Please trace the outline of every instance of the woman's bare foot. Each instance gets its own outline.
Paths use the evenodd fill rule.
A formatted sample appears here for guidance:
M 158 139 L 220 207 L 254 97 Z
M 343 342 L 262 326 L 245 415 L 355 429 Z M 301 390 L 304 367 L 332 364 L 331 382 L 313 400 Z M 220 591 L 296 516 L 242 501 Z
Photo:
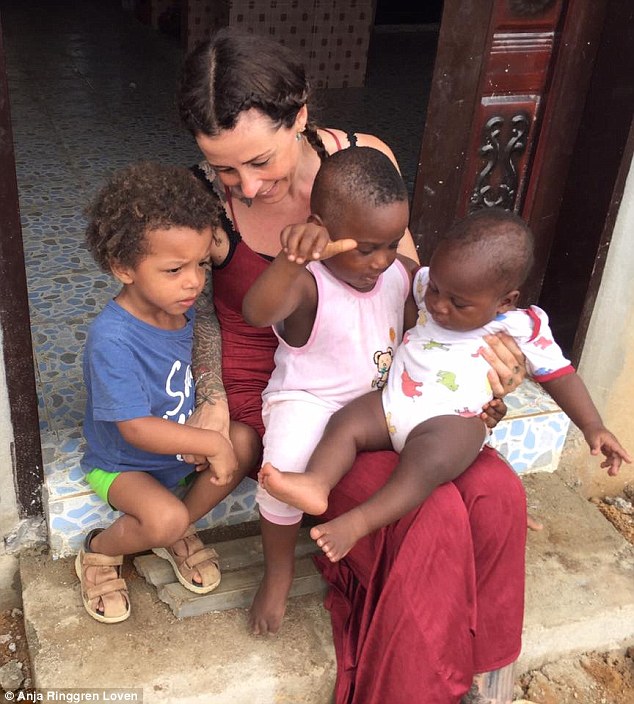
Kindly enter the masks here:
M 326 511 L 328 503 L 329 487 L 318 480 L 314 475 L 301 473 L 287 472 L 282 472 L 269 463 L 265 463 L 258 474 L 258 480 L 261 486 L 270 494 L 277 499 L 297 508 L 306 513 L 313 515 L 321 515 Z
M 255 635 L 267 635 L 277 633 L 281 625 L 285 612 L 288 595 L 292 584 L 294 573 L 294 565 L 291 565 L 290 571 L 286 569 L 271 571 L 266 571 L 259 586 L 250 609 L 248 621 L 250 631 Z
M 529 513 L 527 516 L 527 526 L 530 530 L 535 531 L 541 531 L 543 528 L 543 524 L 535 518 Z
M 310 530 L 310 535 L 326 555 L 331 562 L 339 561 L 351 550 L 358 540 L 369 533 L 364 517 L 358 510 L 354 509 L 326 523 L 315 526 Z
M 498 670 L 477 674 L 474 677 L 473 682 L 469 692 L 464 695 L 461 700 L 461 704 L 511 704 L 513 699 L 514 675 L 514 664 L 512 663 Z

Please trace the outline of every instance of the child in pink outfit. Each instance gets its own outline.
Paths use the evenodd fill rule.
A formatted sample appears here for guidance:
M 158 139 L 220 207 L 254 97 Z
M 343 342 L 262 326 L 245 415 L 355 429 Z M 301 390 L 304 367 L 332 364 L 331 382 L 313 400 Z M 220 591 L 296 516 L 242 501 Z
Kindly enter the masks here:
M 275 355 L 275 368 L 263 395 L 263 418 L 265 426 L 263 461 L 293 472 L 302 472 L 331 415 L 350 401 L 367 392 L 384 386 L 393 353 L 403 334 L 403 309 L 411 291 L 411 273 L 417 264 L 395 252 L 408 223 L 407 191 L 397 170 L 385 155 L 371 148 L 357 147 L 335 153 L 323 164 L 313 187 L 311 205 L 313 212 L 306 223 L 287 227 L 282 234 L 282 252 L 254 284 L 244 300 L 243 313 L 247 322 L 257 326 L 272 325 L 279 342 Z M 303 512 L 284 501 L 278 501 L 259 485 L 257 496 L 260 512 L 270 522 L 285 525 L 300 523 Z

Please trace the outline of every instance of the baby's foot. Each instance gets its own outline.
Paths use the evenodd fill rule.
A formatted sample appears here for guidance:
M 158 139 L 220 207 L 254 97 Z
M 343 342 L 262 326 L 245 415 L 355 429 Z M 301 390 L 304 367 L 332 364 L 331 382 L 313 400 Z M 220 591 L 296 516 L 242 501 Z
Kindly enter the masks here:
M 248 621 L 250 631 L 255 635 L 265 635 L 274 634 L 279 631 L 285 612 L 288 594 L 293 581 L 293 567 L 289 572 L 285 570 L 272 573 L 266 572 L 259 586 L 250 609 Z
M 362 515 L 353 510 L 326 523 L 315 526 L 310 530 L 310 535 L 330 560 L 334 562 L 341 560 L 352 548 L 360 538 L 368 534 L 367 527 Z
M 329 488 L 311 474 L 287 472 L 282 472 L 269 463 L 265 463 L 258 474 L 258 480 L 261 486 L 270 494 L 277 499 L 293 506 L 308 514 L 315 515 L 320 515 L 327 511 Z

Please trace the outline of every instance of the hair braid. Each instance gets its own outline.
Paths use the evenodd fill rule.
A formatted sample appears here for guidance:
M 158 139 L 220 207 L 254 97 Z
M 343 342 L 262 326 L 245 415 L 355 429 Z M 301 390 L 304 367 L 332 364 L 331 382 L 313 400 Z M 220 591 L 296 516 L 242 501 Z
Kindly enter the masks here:
M 321 138 L 318 133 L 317 127 L 314 122 L 308 121 L 305 127 L 304 134 L 308 142 L 316 152 L 322 162 L 324 162 L 329 156 Z

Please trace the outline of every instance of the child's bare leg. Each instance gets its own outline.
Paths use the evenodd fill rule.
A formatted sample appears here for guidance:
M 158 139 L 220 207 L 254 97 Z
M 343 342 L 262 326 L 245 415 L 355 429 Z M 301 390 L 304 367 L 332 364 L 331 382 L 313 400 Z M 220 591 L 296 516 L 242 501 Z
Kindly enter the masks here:
M 273 523 L 261 516 L 260 521 L 265 567 L 265 572 L 250 609 L 249 618 L 249 629 L 256 635 L 276 634 L 281 625 L 284 616 L 288 594 L 292 584 L 294 573 L 295 547 L 301 522 L 289 525 L 281 525 Z
M 142 472 L 122 472 L 114 481 L 109 490 L 108 501 L 124 514 L 107 528 L 93 537 L 90 547 L 93 551 L 108 555 L 125 555 L 144 551 L 156 546 L 168 546 L 183 536 L 189 525 L 189 514 L 183 502 L 149 474 Z
M 108 500 L 125 514 L 103 531 L 90 533 L 86 541 L 84 551 L 113 557 L 138 552 L 162 543 L 169 544 L 181 536 L 188 526 L 188 513 L 183 503 L 151 476 L 142 472 L 125 472 L 116 477 L 109 490 Z M 106 615 L 115 614 L 115 621 L 126 617 L 125 612 L 129 613 L 128 597 L 124 587 L 94 599 L 89 599 L 90 605 L 85 607 L 96 620 L 103 620 Z M 83 588 L 89 590 L 119 578 L 118 570 L 113 566 L 94 565 L 86 562 L 81 550 L 76 564 Z M 155 517 L 160 517 L 162 525 L 158 525 Z
M 321 515 L 327 509 L 329 492 L 349 470 L 360 450 L 392 449 L 384 415 L 380 392 L 372 392 L 353 401 L 335 413 L 330 419 L 308 463 L 304 473 L 283 472 L 268 464 L 263 466 L 258 476 L 261 485 L 275 498 L 312 515 Z
M 231 422 L 230 435 L 238 461 L 238 470 L 229 484 L 221 486 L 212 483 L 209 469 L 199 471 L 183 500 L 189 514 L 189 523 L 193 524 L 204 516 L 230 494 L 257 462 L 259 458 L 261 445 L 259 436 L 255 430 L 241 423 Z M 168 548 L 175 556 L 187 558 L 193 550 L 200 549 L 200 543 L 188 544 L 182 536 Z M 205 581 L 197 568 L 191 568 L 191 577 L 186 577 L 196 585 L 202 585 Z M 201 569 L 206 569 L 207 562 L 202 562 Z M 217 573 L 217 567 L 213 567 L 214 573 Z
M 437 486 L 452 480 L 464 471 L 475 459 L 485 437 L 485 425 L 477 418 L 464 418 L 457 416 L 441 416 L 427 420 L 412 430 L 401 453 L 398 466 L 383 487 L 365 502 L 339 517 L 311 529 L 311 535 L 331 561 L 337 561 L 344 557 L 360 538 L 377 529 L 392 523 L 423 502 Z

